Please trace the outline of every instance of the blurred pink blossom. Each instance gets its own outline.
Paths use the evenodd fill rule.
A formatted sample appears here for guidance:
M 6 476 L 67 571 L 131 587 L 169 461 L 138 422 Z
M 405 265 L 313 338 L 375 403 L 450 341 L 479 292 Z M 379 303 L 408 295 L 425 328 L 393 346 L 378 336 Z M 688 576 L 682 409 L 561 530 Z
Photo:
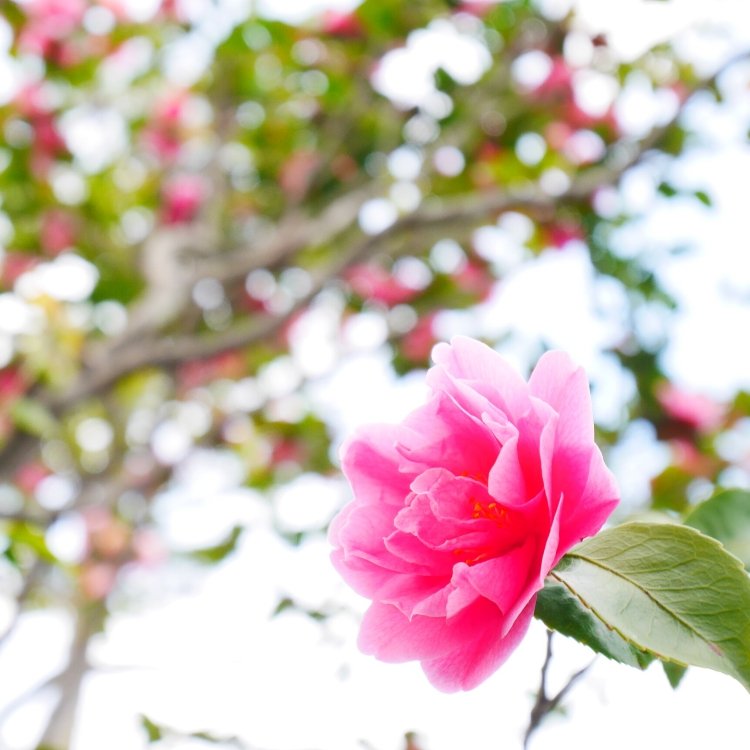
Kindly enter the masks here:
M 722 422 L 726 411 L 724 406 L 703 395 L 683 390 L 669 382 L 663 382 L 656 388 L 656 396 L 666 414 L 674 419 L 702 432 L 711 432 L 718 428 Z
M 174 178 L 165 185 L 163 192 L 162 216 L 164 223 L 169 224 L 189 223 L 195 218 L 206 196 L 206 185 L 203 179 L 196 175 L 181 175 Z
M 428 359 L 431 351 L 436 342 L 435 334 L 433 328 L 435 318 L 438 313 L 434 312 L 420 317 L 415 325 L 403 338 L 401 342 L 401 351 L 406 358 L 414 362 L 422 362 Z
M 56 255 L 72 246 L 75 242 L 76 236 L 76 227 L 75 222 L 71 215 L 59 210 L 52 209 L 43 214 L 40 235 L 42 248 L 49 254 Z
M 354 266 L 346 273 L 346 279 L 354 292 L 362 298 L 383 303 L 388 306 L 392 306 L 406 302 L 418 295 L 420 290 L 404 284 L 396 278 L 386 269 L 376 263 L 367 263 Z
M 21 30 L 19 37 L 19 47 L 24 51 L 47 58 L 55 52 L 57 44 L 74 32 L 81 22 L 87 7 L 85 0 L 32 0 L 23 6 L 28 20 Z

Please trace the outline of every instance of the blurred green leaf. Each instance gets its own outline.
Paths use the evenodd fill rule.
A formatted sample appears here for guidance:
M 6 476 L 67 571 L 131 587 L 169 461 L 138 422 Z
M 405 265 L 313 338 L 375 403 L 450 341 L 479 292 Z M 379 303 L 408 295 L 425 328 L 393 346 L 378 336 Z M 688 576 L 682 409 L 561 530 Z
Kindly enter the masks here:
M 141 726 L 145 731 L 147 735 L 147 742 L 150 744 L 160 741 L 163 737 L 163 732 L 162 728 L 145 715 L 141 715 L 140 718 L 141 722 Z
M 675 187 L 670 184 L 666 182 L 661 182 L 658 187 L 658 192 L 667 197 L 673 197 L 678 195 L 679 191 Z
M 11 541 L 11 548 L 21 545 L 31 550 L 42 560 L 48 563 L 55 564 L 59 562 L 55 556 L 49 549 L 47 545 L 43 529 L 26 522 L 13 522 L 9 525 L 7 533 Z
M 698 190 L 693 193 L 694 197 L 707 207 L 712 207 L 713 203 L 711 198 L 708 193 L 702 190 Z
M 684 511 L 688 506 L 687 491 L 688 487 L 694 479 L 693 475 L 676 466 L 669 466 L 663 472 L 652 479 L 651 486 L 652 499 L 651 506 L 654 510 L 665 510 Z
M 215 564 L 222 561 L 234 551 L 241 536 L 244 530 L 243 526 L 235 526 L 225 540 L 219 544 L 209 547 L 190 551 L 187 555 L 191 558 L 207 564 Z
M 685 516 L 684 523 L 721 542 L 726 549 L 742 561 L 746 568 L 750 570 L 750 491 L 734 489 L 720 492 L 697 506 Z
M 288 597 L 283 597 L 279 602 L 273 612 L 271 617 L 274 617 L 290 609 L 294 609 L 296 606 L 294 600 Z
M 55 433 L 58 427 L 58 423 L 52 414 L 40 401 L 29 398 L 20 398 L 11 406 L 11 417 L 14 423 L 19 429 L 39 437 L 49 437 Z

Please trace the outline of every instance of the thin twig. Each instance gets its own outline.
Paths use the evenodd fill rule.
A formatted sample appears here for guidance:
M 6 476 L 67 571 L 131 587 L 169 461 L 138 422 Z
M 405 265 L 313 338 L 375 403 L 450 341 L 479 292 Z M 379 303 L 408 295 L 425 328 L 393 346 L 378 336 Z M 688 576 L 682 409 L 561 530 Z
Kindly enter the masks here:
M 575 683 L 592 667 L 593 661 L 573 674 L 559 692 L 550 698 L 547 693 L 547 676 L 552 657 L 552 645 L 553 631 L 547 630 L 547 645 L 545 659 L 541 669 L 540 682 L 535 703 L 531 711 L 529 723 L 524 736 L 523 745 L 524 750 L 528 747 L 531 736 L 541 725 L 549 714 L 555 710 Z

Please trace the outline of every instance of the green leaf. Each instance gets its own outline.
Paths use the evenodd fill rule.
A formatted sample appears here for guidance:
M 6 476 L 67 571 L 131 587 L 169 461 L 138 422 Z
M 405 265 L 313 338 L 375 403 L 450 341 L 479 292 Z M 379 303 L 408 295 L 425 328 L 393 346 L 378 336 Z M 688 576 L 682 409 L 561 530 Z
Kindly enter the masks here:
M 666 182 L 661 182 L 657 188 L 659 192 L 667 197 L 674 197 L 678 192 L 676 188 L 670 184 Z
M 604 532 L 580 544 L 563 558 L 550 576 L 568 589 L 584 608 L 637 649 L 644 650 L 663 660 L 709 668 L 734 676 L 750 691 L 750 579 L 737 559 L 731 555 L 716 541 L 691 528 L 669 524 L 630 523 Z
M 56 564 L 59 562 L 49 549 L 46 542 L 44 530 L 30 523 L 24 522 L 13 522 L 9 527 L 7 532 L 11 541 L 12 556 L 16 557 L 16 546 L 21 545 L 30 549 L 42 560 L 51 564 Z
M 140 715 L 142 729 L 143 728 L 145 731 L 147 735 L 147 740 L 149 744 L 157 742 L 163 738 L 163 730 L 155 723 L 145 715 Z
M 744 416 L 750 416 L 750 392 L 741 390 L 736 395 L 730 408 L 732 412 L 736 412 Z
M 695 477 L 683 469 L 675 466 L 669 466 L 651 481 L 651 507 L 656 510 L 674 510 L 680 512 L 684 511 L 688 506 L 687 489 Z
M 242 526 L 235 526 L 224 541 L 214 546 L 191 551 L 188 553 L 190 557 L 204 563 L 211 564 L 215 564 L 222 561 L 235 550 L 238 541 L 244 529 Z
M 664 661 L 666 662 L 662 662 L 662 666 L 669 682 L 673 689 L 676 689 L 687 671 L 687 667 L 670 662 Z
M 698 505 L 685 517 L 684 523 L 721 542 L 725 548 L 741 560 L 747 569 L 750 569 L 750 492 L 743 490 L 726 490 Z
M 203 732 L 196 732 L 186 735 L 192 739 L 196 739 L 213 744 L 221 745 L 226 748 L 231 747 L 235 747 L 244 750 L 245 746 L 237 736 L 219 736 L 209 732 L 201 731 Z
M 57 422 L 52 414 L 40 401 L 25 398 L 21 398 L 16 401 L 11 408 L 11 417 L 14 423 L 19 429 L 39 437 L 48 437 L 57 430 Z
M 708 207 L 712 207 L 713 203 L 711 198 L 708 193 L 702 190 L 696 190 L 694 193 L 694 197 L 698 200 L 704 205 Z
M 283 597 L 279 602 L 270 617 L 274 617 L 289 609 L 295 609 L 296 607 L 294 600 L 288 597 Z
M 549 628 L 578 641 L 609 658 L 639 668 L 643 668 L 653 661 L 653 656 L 633 646 L 592 612 L 561 582 L 552 578 L 547 578 L 544 588 L 539 592 L 534 615 Z
M 590 610 L 562 584 L 548 577 L 543 590 L 539 592 L 534 615 L 549 628 L 574 639 L 606 657 L 627 665 L 642 669 L 654 662 L 654 657 L 651 653 L 637 648 L 624 639 L 617 631 L 609 627 Z M 684 666 L 664 660 L 661 664 L 672 687 L 676 688 L 687 670 Z

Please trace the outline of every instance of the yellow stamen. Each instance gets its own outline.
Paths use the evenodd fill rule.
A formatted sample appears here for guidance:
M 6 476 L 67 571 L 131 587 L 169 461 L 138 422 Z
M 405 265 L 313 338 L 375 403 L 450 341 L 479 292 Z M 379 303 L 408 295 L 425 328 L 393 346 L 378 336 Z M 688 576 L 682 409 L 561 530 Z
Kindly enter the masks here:
M 472 510 L 472 519 L 485 518 L 494 521 L 499 524 L 503 524 L 507 517 L 507 511 L 495 502 L 491 502 L 485 508 L 479 501 L 475 501 Z

